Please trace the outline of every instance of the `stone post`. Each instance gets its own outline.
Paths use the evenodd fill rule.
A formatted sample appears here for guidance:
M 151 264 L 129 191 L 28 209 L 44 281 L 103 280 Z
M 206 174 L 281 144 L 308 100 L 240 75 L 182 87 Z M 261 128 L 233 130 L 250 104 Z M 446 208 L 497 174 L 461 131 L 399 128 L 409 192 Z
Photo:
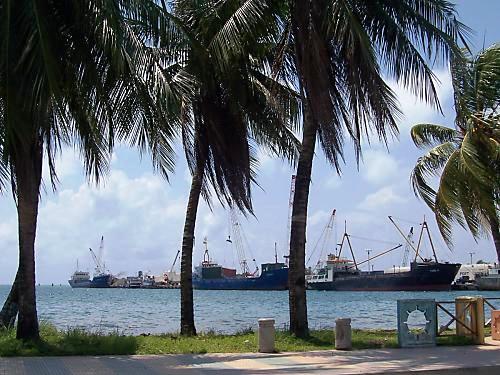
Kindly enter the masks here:
M 335 320 L 335 349 L 340 350 L 348 350 L 352 349 L 352 343 L 351 322 L 351 318 L 340 318 Z
M 500 341 L 500 310 L 492 310 L 491 313 L 491 325 L 492 339 Z
M 258 332 L 258 336 L 259 352 L 264 353 L 271 353 L 275 352 L 275 320 L 270 318 L 266 318 L 262 319 L 259 319 L 258 322 L 259 327 Z
M 455 299 L 456 315 L 457 319 L 464 323 L 472 332 L 467 329 L 460 324 L 456 322 L 456 334 L 460 336 L 471 336 L 474 343 L 477 344 L 484 344 L 485 335 L 484 332 L 484 301 L 483 297 L 458 297 Z
M 484 307 L 484 298 L 480 296 L 476 298 L 475 309 L 474 313 L 475 317 L 474 321 L 475 323 L 475 334 L 473 340 L 475 344 L 485 344 L 485 337 L 484 328 L 485 324 Z
M 472 330 L 474 330 L 474 327 L 472 323 L 472 313 L 474 301 L 474 297 L 460 297 L 455 297 L 455 310 L 456 318 L 463 323 Z M 459 323 L 456 323 L 456 335 L 461 336 L 471 336 L 471 332 L 469 330 Z M 469 305 L 470 303 L 470 307 L 466 307 Z

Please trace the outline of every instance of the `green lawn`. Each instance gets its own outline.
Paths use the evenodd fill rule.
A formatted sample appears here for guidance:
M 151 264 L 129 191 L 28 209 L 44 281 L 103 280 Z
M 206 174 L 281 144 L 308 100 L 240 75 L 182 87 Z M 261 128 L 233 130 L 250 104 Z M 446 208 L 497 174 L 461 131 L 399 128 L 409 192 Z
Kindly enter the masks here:
M 233 335 L 210 334 L 203 334 L 190 338 L 172 334 L 144 336 L 128 336 L 117 334 L 109 334 L 95 333 L 79 330 L 58 331 L 54 327 L 44 324 L 41 328 L 41 340 L 37 342 L 23 342 L 16 340 L 14 330 L 0 331 L 0 356 L 34 356 L 67 355 L 104 355 L 137 354 L 210 353 L 222 353 L 255 352 L 257 348 L 257 334 L 249 331 Z M 292 351 L 304 351 L 333 349 L 334 335 L 332 330 L 319 330 L 312 331 L 309 339 L 298 339 L 285 332 L 276 332 L 276 349 L 281 352 Z M 353 349 L 380 348 L 392 348 L 397 347 L 397 335 L 395 330 L 353 330 Z M 438 338 L 438 345 L 467 345 L 472 343 L 469 338 L 450 336 Z

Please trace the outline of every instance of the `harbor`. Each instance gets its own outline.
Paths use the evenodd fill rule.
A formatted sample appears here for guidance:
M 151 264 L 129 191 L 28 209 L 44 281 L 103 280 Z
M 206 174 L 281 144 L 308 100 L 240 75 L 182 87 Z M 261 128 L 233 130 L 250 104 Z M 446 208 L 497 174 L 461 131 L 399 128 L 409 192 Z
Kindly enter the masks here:
M 352 239 L 359 238 L 374 242 L 391 243 L 375 238 L 358 237 L 347 232 L 347 220 L 344 224 L 344 232 L 339 243 L 331 233 L 335 225 L 336 209 L 334 209 L 314 247 L 306 253 L 309 263 L 315 255 L 317 260 L 314 266 L 305 269 L 306 289 L 328 291 L 438 291 L 461 290 L 500 290 L 500 265 L 481 262 L 476 265 L 472 264 L 472 252 L 470 265 L 440 261 L 427 222 L 416 223 L 419 229 L 417 244 L 414 239 L 414 226 L 410 227 L 406 234 L 392 216 L 387 217 L 401 237 L 403 243 L 397 244 L 376 254 L 370 254 L 372 250 L 367 250 L 368 259 L 356 261 L 355 251 L 352 244 Z M 232 245 L 229 251 L 234 251 L 238 257 L 239 269 L 227 267 L 216 262 L 211 256 L 207 236 L 202 241 L 203 260 L 192 271 L 192 285 L 194 289 L 207 290 L 249 290 L 276 291 L 288 289 L 288 255 L 283 256 L 284 262 L 279 261 L 277 243 L 274 244 L 274 262 L 258 264 L 248 243 L 238 214 L 233 209 L 229 211 L 230 229 L 226 242 Z M 124 276 L 124 271 L 114 275 L 106 266 L 104 259 L 104 236 L 101 236 L 98 252 L 88 248 L 95 266 L 92 279 L 89 271 L 80 270 L 78 261 L 74 272 L 68 282 L 72 288 L 116 288 L 139 289 L 180 289 L 180 274 L 174 271 L 181 251 L 178 251 L 169 270 L 157 276 L 139 270 L 135 276 Z M 375 270 L 373 262 L 383 256 L 387 257 L 392 256 L 399 264 L 385 270 Z M 426 240 L 429 246 L 430 256 L 423 255 Z M 255 268 L 250 270 L 249 254 Z M 397 249 L 402 250 L 402 255 L 396 255 Z M 361 270 L 365 263 L 369 270 Z M 319 255 L 315 254 L 320 242 Z

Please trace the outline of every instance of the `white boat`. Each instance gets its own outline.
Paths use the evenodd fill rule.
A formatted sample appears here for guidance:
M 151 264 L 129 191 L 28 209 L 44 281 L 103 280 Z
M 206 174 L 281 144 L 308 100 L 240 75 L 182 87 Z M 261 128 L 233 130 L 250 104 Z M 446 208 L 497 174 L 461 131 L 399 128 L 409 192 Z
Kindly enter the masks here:
M 488 274 L 486 276 L 476 277 L 476 283 L 477 289 L 482 290 L 500 290 L 500 265 L 495 265 L 495 267 L 488 270 Z
M 91 285 L 91 281 L 89 272 L 82 271 L 76 270 L 68 281 L 69 285 L 73 288 L 89 288 Z

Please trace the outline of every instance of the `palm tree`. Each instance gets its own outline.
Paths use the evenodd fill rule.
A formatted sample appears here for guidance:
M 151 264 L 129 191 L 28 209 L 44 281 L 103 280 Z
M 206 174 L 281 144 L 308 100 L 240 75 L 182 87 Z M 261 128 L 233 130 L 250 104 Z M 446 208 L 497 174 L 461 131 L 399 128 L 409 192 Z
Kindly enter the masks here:
M 192 178 L 183 235 L 181 265 L 181 335 L 196 335 L 194 319 L 192 277 L 192 259 L 196 218 L 200 194 L 210 203 L 213 192 L 221 203 L 236 207 L 243 212 L 252 212 L 251 195 L 251 185 L 255 178 L 256 159 L 254 153 L 254 145 L 261 145 L 275 154 L 290 159 L 295 157 L 297 142 L 288 126 L 298 121 L 298 97 L 293 91 L 271 78 L 264 68 L 272 42 L 266 29 L 259 35 L 257 28 L 237 41 L 236 45 L 226 42 L 227 36 L 240 27 L 240 14 L 250 9 L 265 20 L 269 18 L 258 5 L 234 0 L 220 1 L 177 1 L 173 11 L 191 43 L 182 64 L 189 75 L 195 77 L 198 87 L 196 94 L 192 100 L 186 100 L 181 120 L 183 143 Z
M 175 133 L 170 124 L 169 106 L 174 104 L 174 96 L 185 96 L 184 85 L 176 74 L 167 74 L 164 64 L 169 61 L 159 56 L 150 45 L 157 42 L 160 34 L 172 29 L 171 22 L 153 0 L 92 0 L 83 3 L 23 0 L 0 3 L 0 178 L 10 180 L 17 207 L 19 232 L 19 268 L 9 301 L 17 300 L 18 314 L 17 337 L 21 339 L 37 339 L 39 334 L 35 292 L 35 242 L 38 208 L 44 155 L 47 161 L 53 187 L 57 186 L 57 176 L 53 160 L 62 145 L 70 145 L 80 150 L 87 176 L 97 182 L 107 170 L 109 157 L 115 140 L 133 143 L 144 149 L 151 148 L 154 166 L 166 175 L 173 166 L 173 152 L 169 142 Z
M 500 183 L 500 45 L 496 44 L 473 57 L 465 50 L 464 57 L 453 61 L 451 68 L 456 114 L 455 129 L 433 124 L 416 124 L 411 130 L 412 139 L 418 148 L 431 148 L 426 154 L 418 159 L 411 176 L 414 190 L 434 212 L 439 229 L 447 244 L 451 246 L 451 236 L 454 221 L 469 230 L 477 240 L 482 234 L 489 233 L 493 238 L 498 260 L 500 264 L 500 242 L 499 215 Z M 436 192 L 427 179 L 440 176 L 439 185 Z
M 296 75 L 302 96 L 303 129 L 301 150 L 296 175 L 290 238 L 289 302 L 290 310 L 290 331 L 300 337 L 308 336 L 308 328 L 305 277 L 305 255 L 307 212 L 313 158 L 316 144 L 318 140 L 328 160 L 339 174 L 344 160 L 343 147 L 346 136 L 353 142 L 356 159 L 360 159 L 363 133 L 367 138 L 374 133 L 381 141 L 386 142 L 388 134 L 397 134 L 397 120 L 400 114 L 394 94 L 384 81 L 381 74 L 395 79 L 421 98 L 439 107 L 434 81 L 434 75 L 427 62 L 434 58 L 445 62 L 457 49 L 455 41 L 467 29 L 455 19 L 454 5 L 444 0 L 384 0 L 374 1 L 354 0 L 350 1 L 334 0 L 289 0 L 289 13 L 284 20 L 290 46 L 293 50 Z
M 9 293 L 0 313 L 0 328 L 9 328 L 14 326 L 16 317 L 18 312 L 18 296 L 19 274 L 18 270 L 16 277 Z

